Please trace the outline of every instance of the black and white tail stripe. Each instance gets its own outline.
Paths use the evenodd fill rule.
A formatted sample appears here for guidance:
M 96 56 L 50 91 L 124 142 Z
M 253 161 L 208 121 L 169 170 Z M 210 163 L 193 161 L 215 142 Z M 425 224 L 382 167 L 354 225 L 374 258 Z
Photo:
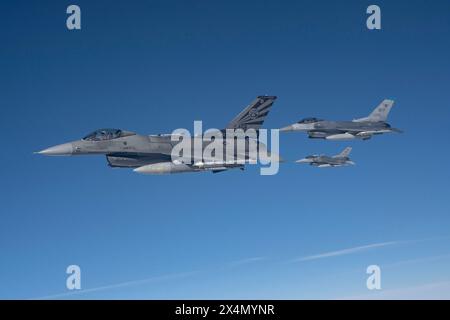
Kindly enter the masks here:
M 246 130 L 251 128 L 257 130 L 262 126 L 266 117 L 269 113 L 272 106 L 277 97 L 275 96 L 259 96 L 237 116 L 231 121 L 227 128 L 240 129 Z

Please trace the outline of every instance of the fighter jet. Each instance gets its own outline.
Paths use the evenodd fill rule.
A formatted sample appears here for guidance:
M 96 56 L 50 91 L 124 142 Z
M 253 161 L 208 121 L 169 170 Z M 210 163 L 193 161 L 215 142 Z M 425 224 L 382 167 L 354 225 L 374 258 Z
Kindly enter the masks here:
M 352 149 L 351 147 L 347 147 L 339 154 L 334 156 L 318 155 L 311 155 L 306 157 L 306 158 L 295 161 L 298 163 L 309 163 L 310 165 L 322 168 L 323 167 L 336 167 L 341 166 L 354 165 L 355 163 L 349 159 L 349 155 Z
M 297 122 L 297 123 L 281 128 L 280 131 L 300 131 L 307 132 L 310 139 L 311 138 L 333 140 L 348 140 L 357 139 L 368 140 L 374 135 L 392 132 L 402 132 L 401 130 L 391 127 L 386 121 L 389 113 L 395 101 L 386 99 L 378 106 L 374 110 L 369 116 L 351 121 L 331 121 L 314 118 L 306 118 Z
M 147 174 L 162 174 L 205 171 L 210 171 L 214 173 L 236 168 L 243 169 L 245 164 L 245 160 L 254 160 L 247 154 L 235 161 L 210 161 L 206 159 L 196 159 L 193 151 L 191 161 L 172 161 L 172 150 L 179 140 L 173 141 L 172 134 L 142 135 L 130 131 L 119 129 L 99 129 L 78 140 L 54 146 L 38 152 L 38 154 L 53 156 L 92 155 L 105 155 L 110 167 L 133 168 L 135 172 Z M 221 130 L 223 133 L 227 129 L 252 129 L 259 130 L 277 97 L 273 96 L 259 96 L 233 119 L 226 128 Z M 249 147 L 247 139 L 244 150 L 248 153 Z M 266 147 L 262 143 L 258 143 L 258 148 Z M 205 147 L 204 140 L 200 146 Z M 194 135 L 191 140 L 198 139 Z

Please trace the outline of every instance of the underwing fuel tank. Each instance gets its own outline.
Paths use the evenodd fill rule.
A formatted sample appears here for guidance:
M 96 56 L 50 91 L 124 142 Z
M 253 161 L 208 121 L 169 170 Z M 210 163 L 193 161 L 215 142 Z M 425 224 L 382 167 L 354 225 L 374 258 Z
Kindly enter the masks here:
M 133 170 L 134 171 L 138 173 L 145 174 L 170 174 L 175 173 L 194 172 L 199 170 L 194 168 L 193 168 L 185 164 L 175 164 L 171 162 L 162 162 L 164 163 L 159 163 L 142 166 Z
M 343 140 L 351 140 L 355 139 L 355 136 L 351 134 L 347 133 L 342 133 L 344 134 L 339 134 L 331 135 L 326 137 L 327 140 L 336 140 L 334 141 Z
M 191 166 L 181 163 L 165 162 L 160 163 L 152 164 L 142 166 L 138 168 L 134 169 L 135 172 L 143 174 L 169 174 L 190 172 L 207 171 L 217 172 L 224 171 L 229 169 L 236 168 L 243 169 L 245 165 L 241 164 L 223 164 L 201 163 L 196 163 Z
M 314 139 L 322 139 L 327 137 L 327 133 L 325 132 L 316 132 L 312 131 L 308 133 L 309 138 Z

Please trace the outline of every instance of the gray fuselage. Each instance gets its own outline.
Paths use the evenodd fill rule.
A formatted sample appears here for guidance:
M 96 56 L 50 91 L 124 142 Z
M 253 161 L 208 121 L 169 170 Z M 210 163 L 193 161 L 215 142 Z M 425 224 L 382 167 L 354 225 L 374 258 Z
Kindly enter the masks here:
M 150 164 L 172 161 L 172 149 L 180 142 L 181 136 L 177 136 L 172 139 L 172 135 L 139 135 L 128 131 L 116 130 L 121 133 L 114 137 L 106 133 L 99 135 L 89 136 L 82 139 L 49 148 L 38 153 L 48 155 L 105 155 L 110 166 L 115 167 L 122 167 L 135 168 Z M 183 139 L 190 139 L 191 150 L 190 153 L 191 157 L 187 161 L 188 164 L 204 160 L 202 157 L 206 146 L 210 145 L 211 141 L 205 141 L 198 138 L 191 137 Z M 233 159 L 248 159 L 250 147 L 247 139 L 239 141 L 244 145 L 243 152 L 238 154 L 237 141 L 231 157 Z M 195 152 L 194 147 L 196 143 L 200 143 L 201 149 L 200 156 Z M 226 141 L 225 139 L 222 149 L 224 157 L 227 153 Z M 257 149 L 263 144 L 256 142 Z
M 333 166 L 337 166 L 344 165 L 350 160 L 349 157 L 332 157 L 324 155 L 320 155 L 322 156 L 310 156 L 306 158 L 311 160 L 310 164 L 316 166 L 321 165 L 325 165 L 327 164 Z

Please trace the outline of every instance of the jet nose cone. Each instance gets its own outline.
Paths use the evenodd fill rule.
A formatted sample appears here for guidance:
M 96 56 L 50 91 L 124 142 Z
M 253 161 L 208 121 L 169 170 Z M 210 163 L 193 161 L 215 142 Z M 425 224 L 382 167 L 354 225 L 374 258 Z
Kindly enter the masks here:
M 281 132 L 293 131 L 294 129 L 295 128 L 291 125 L 284 127 L 279 129 L 280 133 Z
M 304 158 L 299 160 L 295 161 L 298 163 L 309 163 L 312 161 L 310 159 Z
M 71 143 L 67 143 L 55 146 L 36 152 L 39 154 L 53 156 L 57 156 L 72 155 L 73 151 L 73 147 Z

